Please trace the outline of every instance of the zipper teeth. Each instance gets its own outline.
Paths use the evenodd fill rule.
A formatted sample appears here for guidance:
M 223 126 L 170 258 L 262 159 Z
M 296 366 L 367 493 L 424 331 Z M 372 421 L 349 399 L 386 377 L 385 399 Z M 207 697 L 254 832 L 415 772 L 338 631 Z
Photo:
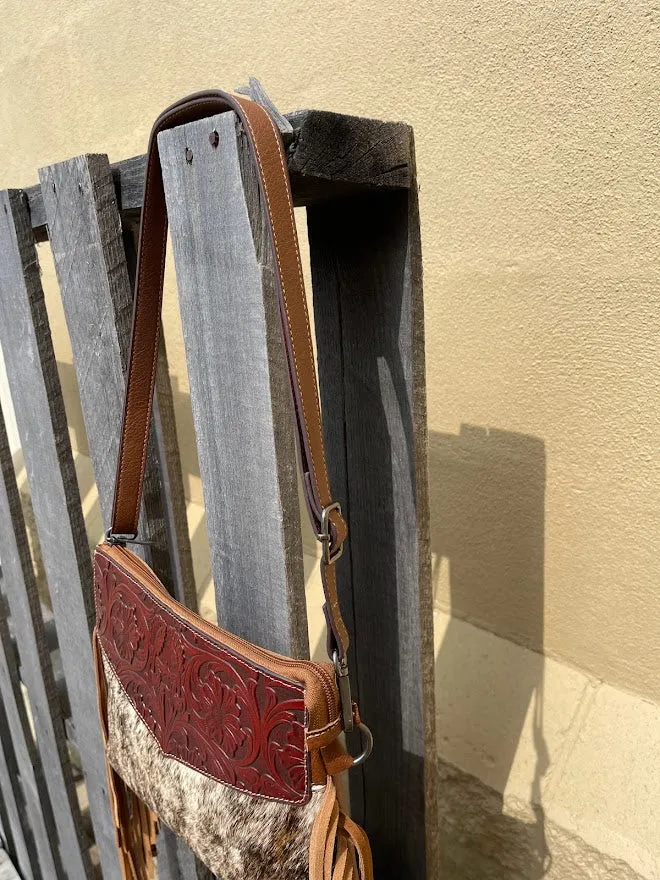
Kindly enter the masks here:
M 218 634 L 227 638 L 229 648 L 234 644 L 248 648 L 250 654 L 255 654 L 267 660 L 287 668 L 298 668 L 303 667 L 312 670 L 321 683 L 325 694 L 329 720 L 332 716 L 332 690 L 333 682 L 330 676 L 323 666 L 313 661 L 302 661 L 291 658 L 283 658 L 275 653 L 255 645 L 238 636 L 210 623 L 193 610 L 186 608 L 186 615 L 198 628 L 218 641 Z M 154 586 L 167 608 L 177 616 L 181 616 L 172 606 L 173 599 L 155 574 L 145 562 L 123 547 L 118 546 L 112 549 L 118 550 L 132 565 L 136 564 L 146 576 L 150 584 Z

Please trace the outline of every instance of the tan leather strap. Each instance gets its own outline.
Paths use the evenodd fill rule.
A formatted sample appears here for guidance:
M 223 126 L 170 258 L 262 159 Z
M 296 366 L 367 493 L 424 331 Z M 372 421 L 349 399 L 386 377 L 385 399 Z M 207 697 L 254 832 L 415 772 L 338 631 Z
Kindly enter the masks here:
M 231 109 L 241 120 L 255 161 L 277 267 L 276 283 L 293 395 L 306 501 L 316 534 L 327 531 L 323 577 L 328 621 L 332 634 L 332 647 L 343 661 L 348 648 L 348 635 L 339 610 L 334 563 L 348 532 L 339 508 L 333 505 L 326 463 L 315 366 L 289 179 L 280 134 L 267 110 L 247 98 L 215 90 L 193 94 L 165 110 L 154 124 L 148 145 L 144 196 L 139 241 L 132 335 L 111 530 L 114 535 L 136 536 L 157 363 L 167 231 L 167 217 L 157 137 L 164 130 Z
M 373 880 L 373 867 L 371 851 L 368 839 L 364 830 L 343 813 L 338 802 L 336 788 L 332 777 L 328 776 L 324 796 L 312 829 L 309 857 L 309 880 Z

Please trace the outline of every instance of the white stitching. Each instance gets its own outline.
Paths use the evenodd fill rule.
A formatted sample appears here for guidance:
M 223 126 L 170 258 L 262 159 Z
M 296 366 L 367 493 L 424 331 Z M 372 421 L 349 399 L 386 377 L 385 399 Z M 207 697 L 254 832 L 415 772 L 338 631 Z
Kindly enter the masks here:
M 307 748 L 305 754 L 305 792 L 301 800 L 287 800 L 257 793 L 239 787 L 231 783 L 220 779 L 192 765 L 184 759 L 169 753 L 164 750 L 154 732 L 149 727 L 133 700 L 124 687 L 117 671 L 102 645 L 98 643 L 103 656 L 115 677 L 118 687 L 130 703 L 147 732 L 154 742 L 159 751 L 164 757 L 184 765 L 219 784 L 226 786 L 252 797 L 286 804 L 301 805 L 308 803 L 311 798 L 311 789 L 308 784 L 309 778 L 308 769 Z
M 290 342 L 293 354 L 298 387 L 303 408 L 304 417 L 303 421 L 305 432 L 310 449 L 310 459 L 315 481 L 319 485 L 310 441 L 306 415 L 307 408 L 302 385 L 299 378 L 299 373 L 292 328 L 280 257 L 278 240 L 263 166 L 256 137 L 247 112 L 245 118 L 252 137 L 253 145 L 260 170 L 262 183 L 271 222 L 271 228 L 288 326 Z M 267 112 L 263 111 L 273 130 L 278 154 L 284 175 L 284 187 L 291 220 L 293 227 L 293 241 L 305 312 L 307 307 L 304 301 L 304 284 L 300 260 L 293 208 L 287 183 L 288 175 L 284 161 L 278 133 L 271 116 Z M 321 425 L 318 394 L 314 394 L 317 422 L 320 434 L 320 444 L 323 467 L 322 476 L 327 497 L 329 501 L 330 491 L 327 476 L 327 470 Z M 306 319 L 307 338 L 311 364 L 315 376 L 313 352 L 309 324 Z
M 292 203 L 288 181 L 288 173 L 284 160 L 279 133 L 270 114 L 263 111 L 275 136 L 275 141 L 283 174 L 284 187 L 292 226 L 293 245 L 296 258 L 306 326 L 308 347 L 313 374 L 315 411 L 319 434 L 322 463 L 322 475 L 329 503 L 331 496 L 328 479 L 320 411 L 320 405 L 316 385 L 316 376 L 310 330 L 305 299 L 304 284 Z M 270 223 L 279 273 L 283 300 L 289 328 L 289 337 L 294 359 L 295 370 L 303 409 L 303 423 L 310 450 L 310 459 L 315 480 L 318 486 L 318 480 L 309 435 L 306 413 L 307 409 L 301 383 L 298 378 L 299 373 L 292 328 L 280 259 L 278 240 L 264 171 L 257 140 L 246 110 L 245 118 L 252 137 L 252 141 L 260 171 L 270 219 Z M 327 586 L 331 589 L 329 598 L 334 618 L 344 645 L 348 642 L 348 633 L 339 608 L 336 580 Z
M 331 497 L 329 484 L 314 360 L 310 328 L 306 305 L 304 283 L 288 175 L 278 131 L 270 114 L 259 107 L 272 129 L 283 175 L 284 190 L 291 222 L 293 248 L 296 260 L 311 369 L 313 374 L 313 403 L 319 436 L 322 469 L 321 476 L 328 504 Z M 282 267 L 275 223 L 266 178 L 257 140 L 249 115 L 249 105 L 236 96 L 236 101 L 243 111 L 245 121 L 252 137 L 252 143 L 259 167 L 261 180 L 270 219 L 270 226 L 278 268 L 283 301 L 289 330 L 289 340 L 293 356 L 297 384 L 303 411 L 303 426 L 310 452 L 310 461 L 315 483 L 320 486 L 310 439 L 307 415 L 308 408 L 301 381 Z M 147 407 L 147 413 L 151 413 L 157 371 L 158 343 L 156 339 Z M 347 641 L 348 634 L 339 610 L 337 593 L 335 584 L 330 601 L 331 608 L 339 613 L 337 623 L 343 639 Z M 143 475 L 149 434 L 150 419 L 147 417 L 139 473 Z M 166 256 L 167 224 L 161 247 L 162 253 L 159 279 L 163 275 Z M 133 523 L 138 521 L 143 484 L 142 476 L 133 515 Z M 125 455 L 125 431 L 122 431 L 119 472 L 121 477 Z M 162 294 L 162 285 L 159 281 L 158 304 L 158 333 L 160 333 Z M 169 124 L 186 111 L 185 106 L 167 118 Z M 145 189 L 147 193 L 153 165 L 148 163 Z M 215 107 L 216 101 L 200 102 L 199 107 Z M 144 250 L 141 250 L 138 271 L 138 278 L 143 266 Z M 131 345 L 131 357 L 127 373 L 131 375 L 134 351 Z M 127 400 L 127 416 L 130 402 Z
M 271 228 L 276 255 L 295 368 L 297 378 L 299 373 L 289 309 L 283 275 L 277 236 L 266 179 L 257 141 L 248 113 L 241 100 L 237 98 L 239 104 L 243 109 L 260 169 L 262 182 L 271 221 Z M 304 284 L 292 203 L 288 184 L 288 173 L 285 164 L 278 132 L 269 113 L 263 111 L 274 133 L 276 147 L 284 176 L 284 188 L 292 225 L 294 249 L 304 307 L 306 312 Z M 331 495 L 327 473 L 327 465 L 324 447 L 318 393 L 315 388 L 313 393 L 316 421 L 319 432 L 321 456 L 323 467 L 321 475 L 328 501 Z M 310 449 L 310 460 L 315 481 L 319 482 L 310 441 L 306 415 L 307 407 L 302 384 L 298 377 L 298 386 L 304 414 L 304 429 Z M 156 344 L 152 366 L 150 388 L 147 409 L 151 411 L 157 368 L 158 344 Z M 143 471 L 149 434 L 149 419 L 147 419 L 140 465 L 140 474 Z M 308 318 L 305 322 L 309 355 L 312 368 L 314 371 L 314 361 L 309 322 Z M 166 256 L 166 229 L 161 246 L 162 256 L 159 279 L 162 275 Z M 123 432 L 120 453 L 120 473 L 124 465 L 126 436 Z M 161 319 L 162 287 L 159 282 L 158 309 L 159 333 Z M 148 192 L 153 166 L 149 162 L 144 192 Z M 136 522 L 142 493 L 138 492 L 132 521 Z M 169 124 L 185 112 L 187 108 L 183 108 L 168 117 Z M 142 249 L 138 269 L 138 277 L 142 273 L 145 253 Z M 134 350 L 131 346 L 131 358 L 126 374 L 131 375 L 134 358 Z M 215 107 L 215 101 L 200 103 L 200 107 Z
M 299 801 L 284 801 L 280 798 L 248 792 L 194 767 L 183 759 L 165 752 L 154 733 L 150 731 L 146 722 L 131 697 L 126 691 L 113 664 L 107 656 L 99 638 L 99 645 L 110 666 L 115 674 L 118 684 L 153 738 L 162 754 L 169 758 L 178 761 L 210 778 L 244 793 L 250 794 L 256 797 L 284 803 L 306 803 L 309 798 Z M 154 596 L 122 566 L 98 548 L 94 554 L 101 556 L 117 568 L 142 591 L 157 604 L 167 612 L 171 613 L 185 627 L 212 647 L 217 648 L 218 644 L 214 643 L 175 614 Z M 272 683 L 284 683 L 301 692 L 303 700 L 305 702 L 305 687 L 297 683 L 293 683 L 282 677 L 277 678 L 263 670 L 259 667 L 257 671 Z M 308 731 L 307 722 L 303 726 L 305 731 L 304 754 L 305 780 L 306 793 L 308 790 L 308 779 L 309 751 L 307 739 Z M 247 669 L 251 671 L 255 668 L 248 664 L 223 645 L 219 646 L 233 657 Z M 97 600 L 96 590 L 94 590 L 94 600 L 97 619 L 100 615 Z M 305 714 L 307 719 L 308 713 L 306 709 Z
M 168 614 L 172 615 L 180 624 L 211 647 L 217 649 L 218 647 L 240 663 L 249 671 L 257 671 L 274 684 L 284 684 L 299 692 L 304 702 L 305 692 L 304 685 L 268 671 L 255 664 L 251 665 L 233 650 L 222 644 L 219 640 L 215 642 L 199 630 L 195 628 L 187 621 L 171 609 L 149 590 L 119 563 L 101 550 L 96 551 L 117 568 L 150 599 Z
M 339 727 L 339 731 L 341 732 L 342 726 L 342 719 L 339 717 L 333 721 L 321 728 L 307 733 L 307 741 L 323 738 L 336 727 Z
M 139 473 L 140 475 L 136 504 L 133 514 L 133 522 L 137 523 L 143 487 L 144 471 L 152 409 L 159 347 L 157 338 L 155 347 L 147 409 L 147 418 Z M 119 501 L 119 491 L 122 478 L 127 433 L 125 429 L 128 417 L 122 424 L 122 431 L 119 466 L 119 476 L 114 500 Z M 167 223 L 166 223 L 161 247 L 162 255 L 159 279 L 163 276 L 166 253 Z M 160 335 L 163 284 L 159 280 L 158 306 L 157 308 L 158 320 L 157 334 Z M 141 247 L 136 279 L 139 279 L 142 272 L 145 253 Z M 131 376 L 135 352 L 131 341 L 130 361 L 127 370 L 127 378 Z M 153 167 L 149 161 L 147 167 L 147 175 L 145 183 L 145 193 L 149 192 L 149 184 Z M 188 110 L 185 106 L 167 118 L 170 123 Z M 210 107 L 215 106 L 215 101 L 207 101 L 199 104 L 199 107 Z M 127 394 L 126 409 L 126 415 L 128 416 L 130 402 Z M 120 506 L 116 503 L 117 515 Z

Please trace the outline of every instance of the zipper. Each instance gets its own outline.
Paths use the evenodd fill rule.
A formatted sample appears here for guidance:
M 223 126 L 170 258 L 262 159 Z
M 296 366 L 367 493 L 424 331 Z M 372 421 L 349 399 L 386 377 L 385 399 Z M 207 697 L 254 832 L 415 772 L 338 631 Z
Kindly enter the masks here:
M 103 552 L 110 557 L 120 557 L 128 568 L 139 569 L 140 575 L 153 589 L 161 603 L 176 616 L 192 624 L 200 631 L 234 651 L 258 662 L 276 674 L 287 677 L 283 670 L 304 668 L 312 672 L 321 685 L 326 698 L 327 715 L 328 723 L 334 716 L 333 707 L 334 703 L 333 694 L 335 687 L 334 675 L 322 664 L 312 661 L 294 660 L 257 646 L 226 630 L 209 622 L 196 613 L 177 602 L 169 593 L 147 563 L 121 545 L 102 545 Z

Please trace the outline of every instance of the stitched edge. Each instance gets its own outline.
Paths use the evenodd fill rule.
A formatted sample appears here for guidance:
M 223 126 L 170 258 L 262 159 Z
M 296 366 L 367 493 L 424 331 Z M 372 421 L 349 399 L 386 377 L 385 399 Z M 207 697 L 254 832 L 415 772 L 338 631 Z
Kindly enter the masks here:
M 301 796 L 302 800 L 293 801 L 254 793 L 240 788 L 203 771 L 184 760 L 165 751 L 162 747 L 156 736 L 149 728 L 141 712 L 125 689 L 117 671 L 106 653 L 98 635 L 99 647 L 115 675 L 120 688 L 135 710 L 148 732 L 152 737 L 163 755 L 173 760 L 179 761 L 194 770 L 221 784 L 229 786 L 240 792 L 246 793 L 255 797 L 285 803 L 294 803 L 299 804 L 306 803 L 309 799 L 309 750 L 307 742 L 308 724 L 308 712 L 305 707 L 303 725 L 305 736 L 304 745 L 305 791 Z M 182 620 L 154 597 L 129 573 L 108 556 L 97 549 L 94 554 L 102 557 L 112 564 L 117 566 L 135 585 L 157 604 L 167 612 L 171 613 L 186 627 L 212 647 L 217 649 L 218 645 L 190 626 L 186 621 Z M 291 683 L 287 679 L 275 677 L 265 671 L 264 676 L 273 683 L 284 683 L 301 692 L 304 704 L 304 687 L 297 683 Z M 222 648 L 249 670 L 254 669 L 249 664 L 225 648 Z M 97 599 L 97 591 L 94 589 L 94 601 L 97 620 L 99 616 L 99 609 Z M 93 578 L 96 585 L 96 571 Z M 258 671 L 263 672 L 259 667 Z
M 240 98 L 233 96 L 243 111 L 245 120 L 252 136 L 252 142 L 260 171 L 262 184 L 269 212 L 271 232 L 275 249 L 283 298 L 289 331 L 289 338 L 292 350 L 298 388 L 303 409 L 303 424 L 307 441 L 310 448 L 310 461 L 317 487 L 319 483 L 310 440 L 307 416 L 307 404 L 300 379 L 287 297 L 283 276 L 279 247 L 266 179 L 257 141 L 247 110 Z M 292 202 L 288 184 L 288 173 L 285 164 L 278 132 L 270 114 L 262 110 L 273 131 L 280 164 L 284 175 L 284 189 L 292 225 L 294 249 L 304 308 L 305 291 Z M 322 429 L 318 393 L 315 387 L 313 395 L 315 413 L 320 439 L 320 446 L 323 469 L 321 474 L 327 499 L 331 499 Z M 156 344 L 152 363 L 150 387 L 147 412 L 151 412 L 157 368 L 158 347 Z M 147 419 L 144 432 L 144 438 L 140 466 L 140 475 L 144 470 L 149 432 L 149 419 Z M 310 327 L 308 318 L 305 322 L 309 357 L 314 370 L 314 362 Z M 126 433 L 122 431 L 119 468 L 121 473 L 125 461 Z M 161 247 L 162 254 L 159 279 L 161 278 L 166 257 L 166 226 Z M 142 485 L 140 485 L 133 514 L 133 521 L 137 523 L 142 493 Z M 161 320 L 162 286 L 159 281 L 158 304 L 158 332 L 160 332 Z M 168 125 L 186 112 L 185 106 L 167 117 Z M 149 186 L 154 165 L 148 162 L 145 192 L 149 191 Z M 143 271 L 145 251 L 141 249 L 138 271 L 138 280 Z M 131 354 L 126 376 L 131 376 L 134 360 L 134 349 L 131 344 Z M 199 107 L 215 107 L 215 101 L 200 102 Z M 154 141 L 157 136 L 163 128 L 154 133 Z
M 290 687 L 300 693 L 304 703 L 305 688 L 301 683 L 293 681 L 266 670 L 244 659 L 230 648 L 224 645 L 219 641 L 215 642 L 183 618 L 177 614 L 149 591 L 128 571 L 111 557 L 97 549 L 95 553 L 107 560 L 111 564 L 119 569 L 147 598 L 155 603 L 167 614 L 175 618 L 182 626 L 211 647 L 225 652 L 230 656 L 235 659 L 247 669 L 262 674 L 273 684 L 283 684 Z
M 335 727 L 339 728 L 340 733 L 342 729 L 342 719 L 339 717 L 323 727 L 307 733 L 307 738 L 308 742 L 325 737 L 328 733 L 332 732 Z
M 307 441 L 311 451 L 307 414 L 307 408 L 301 382 L 299 378 L 299 371 L 284 279 L 282 270 L 278 240 L 263 166 L 256 137 L 246 110 L 245 119 L 251 134 L 269 214 L 271 231 L 279 273 L 280 283 L 289 331 L 289 339 L 294 359 L 295 373 L 303 409 L 303 424 Z M 278 131 L 270 114 L 262 110 L 273 132 L 282 171 L 285 194 L 292 226 L 292 242 L 296 258 L 303 308 L 307 318 L 307 311 L 305 293 L 293 207 L 288 180 L 288 173 L 285 163 Z M 328 500 L 331 496 L 328 478 L 318 395 L 309 321 L 308 317 L 305 321 L 309 356 L 314 377 L 313 395 L 318 429 L 323 470 L 322 475 Z M 328 599 L 344 644 L 348 643 L 348 632 L 342 617 L 338 599 L 336 580 L 331 580 Z M 312 452 L 310 459 L 315 481 L 318 487 L 318 477 Z
M 305 292 L 293 206 L 288 181 L 288 174 L 282 150 L 280 137 L 271 115 L 258 105 L 254 104 L 267 120 L 273 133 L 283 176 L 284 191 L 292 227 L 292 242 L 295 255 L 303 306 L 309 358 L 314 376 L 313 383 L 314 408 L 319 435 L 322 469 L 321 474 L 327 500 L 331 498 L 325 452 L 310 328 L 305 298 Z M 307 413 L 308 409 L 299 370 L 276 229 L 265 173 L 257 141 L 247 108 L 252 107 L 237 96 L 232 96 L 243 112 L 243 116 L 252 137 L 252 143 L 259 168 L 263 191 L 266 199 L 283 300 L 289 332 L 289 341 L 293 355 L 296 380 L 303 410 L 303 426 L 310 451 L 310 461 L 317 488 L 319 484 L 309 432 Z M 150 420 L 148 415 L 145 425 L 139 473 L 140 477 L 133 518 L 133 522 L 137 524 L 143 488 L 143 475 L 148 443 Z M 344 643 L 348 641 L 348 633 L 339 608 L 337 588 L 334 582 L 331 592 L 330 604 L 335 614 Z M 149 416 L 152 410 L 157 368 L 158 346 L 156 342 L 154 349 L 147 409 Z M 124 464 L 127 432 L 122 430 L 120 453 L 118 489 Z M 161 332 L 162 284 L 159 280 L 157 311 L 158 315 L 157 335 Z M 166 257 L 167 222 L 161 246 L 162 255 L 159 279 L 161 278 Z M 167 117 L 168 126 L 185 112 L 188 108 L 184 107 Z M 134 348 L 131 343 L 131 352 L 127 375 L 130 379 L 134 360 Z M 148 191 L 153 165 L 148 162 L 145 192 Z M 143 270 L 144 250 L 141 249 L 138 267 L 138 280 Z M 215 107 L 215 100 L 200 102 L 199 108 Z M 130 402 L 127 396 L 126 413 L 128 417 Z M 154 139 L 164 127 L 154 133 Z
M 110 564 L 116 567 L 151 600 L 157 604 L 167 614 L 171 615 L 183 625 L 213 648 L 219 647 L 230 655 L 234 657 L 248 669 L 256 669 L 273 683 L 286 685 L 297 691 L 301 691 L 305 707 L 305 719 L 304 728 L 307 735 L 309 711 L 305 698 L 305 685 L 298 681 L 270 671 L 254 663 L 250 666 L 251 661 L 244 660 L 240 654 L 227 646 L 223 645 L 221 641 L 213 641 L 170 608 L 151 592 L 123 566 L 111 556 L 104 552 L 101 544 L 94 549 L 94 561 L 97 556 L 102 557 Z M 332 707 L 334 702 L 333 695 L 324 682 L 322 682 L 329 716 L 332 712 Z M 293 663 L 305 665 L 312 662 L 290 658 Z M 99 609 L 96 600 L 96 591 L 94 591 L 95 610 L 98 618 Z M 341 720 L 338 715 L 334 722 Z M 94 581 L 96 585 L 96 575 L 94 571 Z
M 308 783 L 308 769 L 309 761 L 305 759 L 305 791 L 301 800 L 289 800 L 252 792 L 234 785 L 195 767 L 185 760 L 164 750 L 155 734 L 150 729 L 143 716 L 124 687 L 117 671 L 101 644 L 99 645 L 104 659 L 112 672 L 119 688 L 137 714 L 139 720 L 156 745 L 160 753 L 168 759 L 182 764 L 219 784 L 233 789 L 241 793 L 254 798 L 286 804 L 301 805 L 308 803 L 311 798 L 311 787 Z
M 139 516 L 139 510 L 143 488 L 143 477 L 149 433 L 157 367 L 158 345 L 156 341 L 153 362 L 147 409 L 147 418 L 144 431 L 144 439 L 140 467 L 140 474 L 136 504 L 133 514 L 133 522 L 137 523 Z M 122 424 L 122 434 L 120 448 L 118 489 L 120 488 L 121 478 L 124 463 L 127 432 L 123 429 L 129 419 L 127 417 Z M 156 335 L 160 335 L 162 299 L 163 292 L 161 280 L 159 280 L 157 317 L 158 323 Z M 161 279 L 166 258 L 167 220 L 161 245 L 162 255 L 159 279 Z M 134 361 L 134 347 L 131 340 L 131 346 L 129 364 L 127 370 L 127 382 L 131 375 Z M 138 281 L 143 271 L 144 250 L 140 248 L 138 268 L 136 277 Z M 145 194 L 149 189 L 149 184 L 152 174 L 152 164 L 148 160 L 147 167 L 147 176 L 145 182 Z M 183 107 L 166 118 L 170 123 L 183 114 L 187 108 Z M 199 104 L 199 107 L 214 107 L 214 101 L 206 101 Z M 157 145 L 157 135 L 164 129 L 160 128 L 154 134 L 153 138 Z M 129 401 L 127 394 L 126 407 L 126 417 L 129 411 Z M 116 500 L 119 501 L 119 491 L 116 491 Z M 117 503 L 117 514 L 119 506 Z
M 289 338 L 293 354 L 296 377 L 303 409 L 303 423 L 308 444 L 310 448 L 310 459 L 315 480 L 318 487 L 318 479 L 309 434 L 306 404 L 299 373 L 292 328 L 278 245 L 276 230 L 263 167 L 257 141 L 249 118 L 246 112 L 246 121 L 251 134 L 258 163 L 271 222 L 270 224 L 279 272 L 282 294 L 289 330 Z M 286 168 L 279 135 L 271 115 L 264 111 L 266 117 L 275 136 L 275 140 L 283 176 L 285 194 L 292 226 L 292 241 L 295 254 L 303 306 L 306 315 L 305 293 L 293 207 L 288 180 L 288 172 Z M 328 477 L 318 395 L 309 321 L 307 317 L 305 321 L 309 356 L 314 377 L 313 395 L 319 436 L 322 464 L 322 474 L 328 501 L 331 497 Z M 348 641 L 348 633 L 340 611 L 336 581 L 332 580 L 329 599 L 340 634 L 345 645 Z
M 246 110 L 245 118 L 252 137 L 252 141 L 260 172 L 262 184 L 269 212 L 270 226 L 278 267 L 280 283 L 289 331 L 289 339 L 293 355 L 297 383 L 303 410 L 303 426 L 311 454 L 312 450 L 309 434 L 306 403 L 301 383 L 289 309 L 280 256 L 279 246 L 265 174 L 256 137 Z M 293 229 L 293 242 L 304 305 L 304 285 L 300 260 L 295 222 L 289 188 L 287 184 L 288 176 L 282 153 L 279 136 L 270 114 L 263 111 L 275 135 L 276 148 L 284 176 L 284 189 Z M 321 451 L 324 469 L 322 475 L 327 496 L 330 499 L 330 494 L 320 420 L 320 409 L 318 394 L 314 394 L 316 409 L 316 416 L 321 438 Z M 312 366 L 314 370 L 314 363 L 308 319 L 306 323 L 307 337 Z M 312 453 L 310 459 L 315 481 L 318 487 L 318 478 Z

